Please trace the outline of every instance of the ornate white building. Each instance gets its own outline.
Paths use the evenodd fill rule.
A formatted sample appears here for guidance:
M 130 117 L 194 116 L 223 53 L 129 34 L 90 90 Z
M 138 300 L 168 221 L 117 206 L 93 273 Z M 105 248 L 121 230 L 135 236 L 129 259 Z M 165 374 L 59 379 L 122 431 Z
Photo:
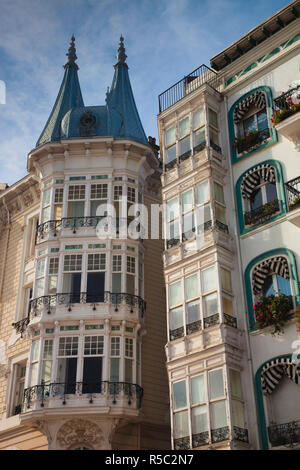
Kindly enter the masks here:
M 300 424 L 299 355 L 300 343 L 295 316 L 300 301 L 299 290 L 300 251 L 299 247 L 300 207 L 299 147 L 300 131 L 300 41 L 299 26 L 300 4 L 298 0 L 288 5 L 211 59 L 211 68 L 202 65 L 159 96 L 159 135 L 163 160 L 162 190 L 163 200 L 168 206 L 166 229 L 170 236 L 165 245 L 164 268 L 167 297 L 168 342 L 166 346 L 167 366 L 169 378 L 173 449 L 257 449 L 300 448 Z

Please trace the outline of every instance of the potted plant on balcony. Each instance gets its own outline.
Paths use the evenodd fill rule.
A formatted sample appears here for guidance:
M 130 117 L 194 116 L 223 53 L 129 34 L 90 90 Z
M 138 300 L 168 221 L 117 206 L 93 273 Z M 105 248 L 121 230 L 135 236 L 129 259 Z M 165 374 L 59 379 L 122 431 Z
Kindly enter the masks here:
M 246 130 L 248 131 L 246 135 L 242 137 L 238 138 L 235 138 L 235 142 L 232 148 L 236 148 L 239 153 L 243 151 L 247 150 L 257 143 L 259 138 L 259 132 L 258 130 L 252 131 Z
M 253 307 L 255 318 L 256 324 L 260 330 L 269 326 L 273 326 L 274 327 L 270 334 L 279 334 L 284 332 L 284 326 L 286 322 L 290 317 L 290 312 L 292 308 L 291 301 L 290 297 L 282 293 L 278 293 L 278 295 L 273 294 L 266 296 L 260 295 L 257 301 Z
M 283 109 L 279 110 L 275 110 L 271 117 L 271 122 L 273 123 L 273 127 L 282 121 L 300 110 L 300 94 L 298 94 L 294 97 L 288 97 L 285 101 L 285 106 Z
M 296 197 L 289 205 L 289 209 L 291 210 L 295 208 L 296 206 L 300 205 L 300 196 Z
M 274 200 L 267 203 L 263 206 L 263 211 L 265 215 L 271 215 L 278 210 L 277 200 Z

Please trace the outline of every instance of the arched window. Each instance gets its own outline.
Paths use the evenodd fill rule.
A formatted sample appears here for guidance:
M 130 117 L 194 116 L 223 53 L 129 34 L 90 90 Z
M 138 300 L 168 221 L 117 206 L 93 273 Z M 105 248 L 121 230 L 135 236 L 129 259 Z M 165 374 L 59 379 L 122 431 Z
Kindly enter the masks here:
M 254 226 L 263 223 L 268 220 L 281 210 L 279 200 L 279 192 L 277 186 L 277 172 L 275 166 L 268 163 L 264 163 L 251 169 L 243 176 L 241 184 L 241 191 L 243 206 L 244 222 L 245 226 Z
M 273 294 L 277 296 L 279 292 L 289 296 L 292 294 L 290 279 L 290 268 L 286 257 L 282 256 L 277 256 L 275 257 L 267 258 L 255 266 L 252 272 L 252 287 L 254 295 L 261 295 L 265 296 Z

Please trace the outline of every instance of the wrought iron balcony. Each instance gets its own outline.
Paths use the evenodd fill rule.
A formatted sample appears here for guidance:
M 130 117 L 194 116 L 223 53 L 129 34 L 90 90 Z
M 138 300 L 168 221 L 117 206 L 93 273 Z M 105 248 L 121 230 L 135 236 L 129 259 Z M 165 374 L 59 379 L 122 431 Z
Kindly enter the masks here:
M 214 314 L 205 318 L 204 319 L 204 328 L 208 328 L 215 325 L 220 323 L 219 313 L 215 313 L 217 314 Z
M 297 177 L 285 183 L 287 197 L 288 203 L 288 210 L 291 211 L 295 209 L 300 207 L 300 177 Z
M 282 446 L 289 447 L 293 447 L 300 444 L 300 421 L 293 421 L 291 422 L 282 424 L 274 425 L 268 427 L 268 432 L 269 440 L 273 448 L 274 447 Z
M 190 448 L 190 440 L 189 436 L 184 437 L 175 439 L 174 440 L 174 449 L 177 450 L 189 450 Z
M 225 324 L 234 328 L 237 328 L 237 319 L 231 315 L 229 315 L 225 313 L 223 313 L 224 323 Z
M 112 293 L 108 291 L 97 293 L 83 292 L 79 293 L 60 293 L 38 297 L 30 301 L 29 313 L 27 317 L 19 321 L 12 324 L 18 333 L 23 334 L 32 318 L 38 315 L 42 309 L 46 309 L 48 314 L 51 314 L 51 309 L 60 306 L 65 306 L 70 312 L 74 304 L 89 304 L 95 312 L 98 304 L 112 304 L 117 312 L 122 304 L 130 307 L 130 312 L 134 313 L 134 308 L 138 308 L 139 313 L 142 319 L 143 318 L 146 310 L 146 301 L 139 296 L 126 293 Z
M 214 429 L 211 431 L 211 435 L 212 443 L 215 443 L 230 439 L 229 438 L 229 428 L 227 425 L 226 427 L 218 428 L 219 429 Z
M 180 243 L 180 239 L 178 238 L 172 238 L 166 241 L 166 245 L 167 249 L 169 249 L 173 247 L 178 245 Z
M 209 443 L 209 433 L 207 430 L 206 432 L 202 432 L 197 434 L 193 434 L 192 437 L 192 447 L 194 448 L 199 447 L 205 445 Z
M 270 136 L 270 129 L 268 128 L 264 128 L 266 129 L 251 132 L 248 136 L 246 136 L 243 138 L 238 139 L 236 145 L 237 153 L 248 152 L 255 149 L 256 148 L 266 141 Z
M 50 399 L 58 399 L 62 399 L 62 405 L 66 404 L 68 400 L 86 395 L 89 400 L 89 404 L 98 401 L 102 401 L 103 405 L 109 406 L 119 404 L 121 399 L 126 397 L 128 405 L 135 404 L 137 410 L 140 408 L 143 395 L 143 388 L 136 384 L 125 382 L 96 381 L 94 382 L 73 382 L 41 384 L 25 389 L 24 393 L 23 412 L 31 408 L 33 404 L 37 404 L 41 407 L 48 406 Z
M 206 83 L 216 90 L 220 87 L 220 79 L 217 73 L 203 64 L 188 75 L 176 83 L 168 89 L 159 95 L 159 114 L 186 96 L 193 91 L 197 89 Z
M 278 97 L 274 99 L 274 104 L 276 109 L 283 110 L 291 110 L 291 102 L 292 98 L 295 94 L 300 93 L 300 85 L 297 85 L 299 86 L 290 89 L 286 92 L 282 94 Z M 290 115 L 288 115 L 284 117 L 284 119 L 289 116 Z
M 111 228 L 116 228 L 117 233 L 121 227 L 127 227 L 128 223 L 130 222 L 130 218 L 117 218 L 106 216 L 87 216 L 85 217 L 69 217 L 56 220 L 47 221 L 37 226 L 36 238 L 36 242 L 42 240 L 46 234 L 53 233 L 53 236 L 55 236 L 63 229 L 71 229 L 75 234 L 78 229 L 82 228 L 97 227 L 98 223 L 105 218 L 109 219 L 109 224 L 111 224 Z
M 187 324 L 186 327 L 187 335 L 189 335 L 193 333 L 201 330 L 202 329 L 202 325 L 201 320 L 199 320 L 192 323 Z
M 169 331 L 170 341 L 171 341 L 175 340 L 184 336 L 184 328 L 183 326 L 176 329 L 171 330 Z
M 233 428 L 233 439 L 243 442 L 248 443 L 249 441 L 248 434 L 248 430 L 235 426 Z
M 211 140 L 210 141 L 210 147 L 211 147 L 218 153 L 222 154 L 222 150 L 220 146 L 215 143 Z
M 192 151 L 190 150 L 182 154 L 178 157 L 179 159 L 179 163 L 180 163 L 188 159 L 191 155 Z
M 251 211 L 247 212 L 244 213 L 244 217 L 245 225 L 253 225 L 253 226 L 262 224 L 270 219 L 274 214 L 280 210 L 280 207 L 279 200 L 274 200 L 272 201 L 267 203 Z

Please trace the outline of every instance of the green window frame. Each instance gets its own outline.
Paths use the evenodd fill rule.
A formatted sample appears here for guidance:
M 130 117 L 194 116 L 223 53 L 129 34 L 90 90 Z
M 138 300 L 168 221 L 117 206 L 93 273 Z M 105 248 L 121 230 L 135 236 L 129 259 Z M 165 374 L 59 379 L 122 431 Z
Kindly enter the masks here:
M 256 88 L 255 88 L 246 93 L 237 100 L 235 102 L 231 107 L 228 113 L 229 132 L 231 149 L 232 163 L 235 164 L 243 159 L 248 157 L 254 153 L 263 149 L 278 141 L 277 133 L 271 122 L 271 116 L 273 112 L 273 97 L 271 88 L 267 86 L 261 86 Z M 257 91 L 264 92 L 266 97 L 266 109 L 268 117 L 269 122 L 270 136 L 269 140 L 258 147 L 240 156 L 238 156 L 235 146 L 235 138 L 237 137 L 235 133 L 235 129 L 233 117 L 236 106 L 243 100 Z

